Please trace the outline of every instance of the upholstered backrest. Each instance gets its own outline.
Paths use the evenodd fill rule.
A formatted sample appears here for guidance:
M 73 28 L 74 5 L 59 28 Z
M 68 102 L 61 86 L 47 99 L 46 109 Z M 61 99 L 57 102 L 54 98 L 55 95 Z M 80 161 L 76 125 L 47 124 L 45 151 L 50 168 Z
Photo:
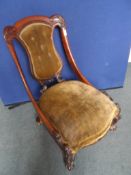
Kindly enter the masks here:
M 29 24 L 22 28 L 22 29 L 19 34 L 19 38 L 27 51 L 29 57 L 31 68 L 32 73 L 33 75 L 37 80 L 41 80 L 50 79 L 59 73 L 62 67 L 62 63 L 60 57 L 55 48 L 53 40 L 53 31 L 52 26 L 49 25 L 45 23 L 39 22 L 34 22 L 30 24 Z
M 7 43 L 8 47 L 15 62 L 22 78 L 25 85 L 25 77 L 19 62 L 19 59 L 15 50 L 14 44 L 12 43 L 13 39 L 17 39 L 23 45 L 26 50 L 29 57 L 30 64 L 33 76 L 42 84 L 43 84 L 44 80 L 52 79 L 53 78 L 57 76 L 61 73 L 62 65 L 63 67 L 60 57 L 55 48 L 53 38 L 53 33 L 55 28 L 58 27 L 60 30 L 61 39 L 64 50 L 68 60 L 73 70 L 81 81 L 87 84 L 91 85 L 89 81 L 84 77 L 79 69 L 76 64 L 72 54 L 70 48 L 67 35 L 65 23 L 63 18 L 59 15 L 54 15 L 50 17 L 44 16 L 30 16 L 22 19 L 18 21 L 12 26 L 6 26 L 4 29 L 4 37 Z

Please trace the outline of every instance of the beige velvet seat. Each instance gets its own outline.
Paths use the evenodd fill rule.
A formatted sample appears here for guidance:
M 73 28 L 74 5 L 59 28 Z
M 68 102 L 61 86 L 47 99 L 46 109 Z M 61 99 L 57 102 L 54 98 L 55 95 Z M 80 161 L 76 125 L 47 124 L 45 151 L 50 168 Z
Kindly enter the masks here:
M 81 148 L 94 143 L 104 136 L 109 129 L 112 123 L 113 118 L 118 115 L 119 111 L 117 107 L 114 102 L 109 99 L 109 97 L 104 94 L 93 87 L 79 81 L 65 81 L 55 85 L 50 88 L 44 92 L 39 101 L 40 107 L 50 121 L 59 131 L 62 137 L 62 142 L 68 145 L 72 150 L 74 154 Z

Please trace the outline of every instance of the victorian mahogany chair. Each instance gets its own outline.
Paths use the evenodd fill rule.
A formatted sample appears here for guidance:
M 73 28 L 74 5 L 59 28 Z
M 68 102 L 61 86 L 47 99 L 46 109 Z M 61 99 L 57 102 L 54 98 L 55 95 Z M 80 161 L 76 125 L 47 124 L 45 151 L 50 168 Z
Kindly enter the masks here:
M 117 104 L 106 94 L 96 89 L 82 74 L 78 68 L 75 62 L 69 46 L 65 24 L 64 20 L 60 15 L 55 15 L 50 17 L 42 16 L 35 16 L 27 17 L 15 23 L 15 25 L 5 27 L 4 32 L 4 37 L 7 43 L 7 45 L 17 67 L 27 92 L 38 114 L 37 121 L 44 124 L 50 133 L 62 149 L 63 150 L 65 163 L 68 169 L 71 170 L 73 167 L 73 163 L 75 154 L 82 148 L 86 146 L 90 145 L 96 142 L 100 139 L 106 134 L 109 129 L 113 129 L 119 117 L 120 110 Z M 30 64 L 31 71 L 33 76 L 40 84 L 44 86 L 45 82 L 49 80 L 53 80 L 55 78 L 58 80 L 56 84 L 47 89 L 42 91 L 42 94 L 38 102 L 35 100 L 27 83 L 18 59 L 15 49 L 13 45 L 13 39 L 17 40 L 22 44 L 26 51 L 28 55 Z M 62 42 L 67 58 L 73 70 L 76 74 L 80 81 L 71 80 L 65 81 L 60 81 L 60 74 L 63 66 L 60 57 L 55 48 L 53 40 L 53 32 L 56 27 L 59 27 L 61 35 Z

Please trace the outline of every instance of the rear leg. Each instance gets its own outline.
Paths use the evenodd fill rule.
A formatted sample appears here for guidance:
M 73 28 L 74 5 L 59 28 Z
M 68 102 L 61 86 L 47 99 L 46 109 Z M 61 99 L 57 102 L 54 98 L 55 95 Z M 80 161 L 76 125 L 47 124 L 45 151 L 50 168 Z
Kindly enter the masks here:
M 40 125 L 43 123 L 40 117 L 37 115 L 36 120 L 37 124 Z

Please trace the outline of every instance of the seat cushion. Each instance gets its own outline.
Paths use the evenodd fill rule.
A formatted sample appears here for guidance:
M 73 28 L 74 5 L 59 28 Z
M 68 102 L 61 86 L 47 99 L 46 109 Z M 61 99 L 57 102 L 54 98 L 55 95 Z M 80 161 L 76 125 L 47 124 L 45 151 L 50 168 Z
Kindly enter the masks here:
M 115 103 L 107 96 L 98 90 L 91 86 L 86 84 L 79 81 L 64 81 L 53 86 L 45 91 L 40 98 L 39 103 L 40 107 L 43 112 L 54 126 L 59 132 L 61 136 L 62 143 L 66 144 L 71 148 L 74 153 L 78 151 L 81 148 L 94 143 L 104 136 L 106 134 L 110 127 L 114 118 L 119 114 L 119 110 Z

